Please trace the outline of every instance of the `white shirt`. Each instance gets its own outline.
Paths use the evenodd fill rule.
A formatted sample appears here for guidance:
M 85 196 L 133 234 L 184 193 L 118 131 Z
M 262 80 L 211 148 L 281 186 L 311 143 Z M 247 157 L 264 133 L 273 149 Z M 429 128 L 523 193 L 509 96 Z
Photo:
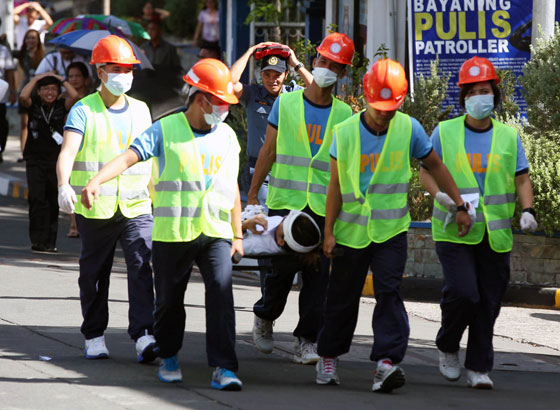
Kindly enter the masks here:
M 6 46 L 0 45 L 0 79 L 6 80 L 5 71 L 10 70 L 14 70 L 15 68 L 12 57 L 10 51 Z M 0 104 L 5 104 L 8 100 L 9 92 L 6 92 L 4 96 L 0 100 Z
M 244 253 L 247 257 L 254 256 L 274 255 L 287 253 L 286 251 L 277 244 L 275 238 L 275 230 L 284 218 L 281 216 L 274 216 L 268 217 L 266 217 L 267 223 L 267 230 L 260 234 L 254 234 L 248 230 L 244 235 L 243 245 Z
M 48 54 L 42 59 L 35 71 L 35 75 L 37 75 L 55 70 L 56 70 L 59 75 L 66 76 L 66 70 L 69 65 L 73 62 L 81 62 L 85 64 L 88 70 L 91 77 L 91 67 L 88 61 L 82 56 L 78 54 L 75 54 L 71 61 L 63 60 L 59 50 Z
M 202 9 L 197 20 L 203 24 L 202 29 L 201 38 L 206 41 L 211 42 L 215 42 L 219 40 L 219 14 L 220 13 L 216 12 L 212 15 L 207 9 Z
M 32 24 L 29 28 L 27 17 L 21 15 L 17 25 L 15 25 L 14 32 L 15 30 L 16 49 L 19 50 L 23 44 L 24 38 L 27 31 L 31 29 L 37 30 L 39 32 L 41 41 L 44 45 L 45 35 L 47 30 L 46 25 L 46 21 L 37 19 Z

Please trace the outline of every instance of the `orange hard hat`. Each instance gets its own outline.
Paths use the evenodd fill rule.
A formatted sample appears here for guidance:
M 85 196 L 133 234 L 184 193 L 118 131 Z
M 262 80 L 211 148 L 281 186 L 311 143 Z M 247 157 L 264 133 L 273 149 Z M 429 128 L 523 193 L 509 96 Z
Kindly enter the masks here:
M 403 102 L 407 92 L 408 84 L 404 69 L 399 62 L 389 59 L 382 59 L 375 62 L 371 68 L 365 75 L 363 80 L 364 96 L 369 105 L 374 108 L 383 111 L 392 111 L 398 109 Z
M 140 64 L 140 61 L 137 59 L 131 46 L 124 38 L 114 35 L 108 35 L 97 42 L 93 49 L 90 64 L 95 64 L 108 63 L 128 65 Z
M 222 62 L 216 59 L 210 58 L 206 58 L 198 61 L 183 78 L 185 82 L 205 92 L 212 94 L 228 104 L 237 104 L 239 101 L 233 92 L 233 85 L 231 72 L 227 66 Z
M 494 80 L 497 85 L 500 81 L 500 79 L 497 75 L 493 64 L 486 58 L 475 56 L 464 62 L 459 72 L 459 79 L 458 86 L 471 83 L 489 81 Z
M 331 60 L 338 63 L 348 65 L 352 65 L 352 59 L 355 49 L 353 41 L 345 34 L 334 32 L 323 39 L 321 43 L 317 48 L 318 53 Z

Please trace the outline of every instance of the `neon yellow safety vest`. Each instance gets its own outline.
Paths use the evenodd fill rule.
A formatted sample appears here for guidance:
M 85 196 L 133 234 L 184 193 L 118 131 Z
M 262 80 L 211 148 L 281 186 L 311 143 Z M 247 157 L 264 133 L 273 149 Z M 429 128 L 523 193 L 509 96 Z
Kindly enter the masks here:
M 144 102 L 125 96 L 129 105 L 129 110 L 131 117 L 131 127 L 129 136 L 126 146 L 121 146 L 120 138 L 115 138 L 106 107 L 100 95 L 96 92 L 80 100 L 83 105 L 87 115 L 87 121 L 81 149 L 76 156 L 70 179 L 70 184 L 76 193 L 77 199 L 75 206 L 75 213 L 91 219 L 108 219 L 112 217 L 119 207 L 123 216 L 130 218 L 151 213 L 151 202 L 147 186 L 150 180 L 152 171 L 152 160 L 139 162 L 115 178 L 101 185 L 99 198 L 90 211 L 81 204 L 81 192 L 83 188 L 89 181 L 107 163 L 126 150 L 135 137 L 139 135 L 151 125 L 151 117 L 148 107 Z
M 412 124 L 409 116 L 397 111 L 390 123 L 387 135 L 374 173 L 370 182 L 365 197 L 360 188 L 360 159 L 361 155 L 360 114 L 357 114 L 335 127 L 337 150 L 337 167 L 342 199 L 342 207 L 334 226 L 334 233 L 337 243 L 354 248 L 364 248 L 372 242 L 379 243 L 384 242 L 400 233 L 408 230 L 411 220 L 407 203 L 407 195 L 411 176 L 410 157 L 410 146 L 412 135 Z
M 165 160 L 165 168 L 159 177 L 155 178 L 155 186 L 153 240 L 165 242 L 188 242 L 194 240 L 202 233 L 210 237 L 233 239 L 233 232 L 231 221 L 231 215 L 237 192 L 237 181 L 240 147 L 233 130 L 225 123 L 217 124 L 220 129 L 216 131 L 224 139 L 215 141 L 219 144 L 228 144 L 227 153 L 218 171 L 214 176 L 210 185 L 206 187 L 203 164 L 192 130 L 184 114 L 178 113 L 161 119 Z
M 454 220 L 443 230 L 447 210 L 434 200 L 432 224 L 432 233 L 434 241 L 443 241 L 467 244 L 477 244 L 481 242 L 487 229 L 491 248 L 496 252 L 510 252 L 513 244 L 513 237 L 511 229 L 512 218 L 515 210 L 515 175 L 517 163 L 517 133 L 513 128 L 492 119 L 492 140 L 485 179 L 484 190 L 484 196 L 480 198 L 475 225 L 465 237 L 458 237 L 458 229 Z M 465 150 L 465 115 L 451 120 L 441 122 L 439 126 L 440 138 L 442 149 L 442 160 L 449 170 L 461 194 L 481 193 L 471 168 Z
M 277 141 L 276 146 L 276 158 L 272 168 L 267 197 L 267 206 L 271 209 L 279 209 L 302 210 L 309 204 L 312 211 L 321 216 L 325 216 L 325 209 L 326 195 L 330 177 L 330 160 L 329 151 L 332 140 L 333 126 L 352 116 L 352 110 L 347 104 L 333 97 L 333 102 L 320 148 L 316 155 L 312 157 L 310 147 L 308 133 L 306 128 L 303 97 L 303 90 L 280 94 Z

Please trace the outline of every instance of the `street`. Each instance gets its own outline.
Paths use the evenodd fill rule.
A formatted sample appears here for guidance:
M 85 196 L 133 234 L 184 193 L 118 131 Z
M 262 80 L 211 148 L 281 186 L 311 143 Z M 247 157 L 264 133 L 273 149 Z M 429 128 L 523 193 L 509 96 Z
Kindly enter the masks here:
M 276 348 L 271 355 L 263 355 L 253 345 L 251 334 L 253 320 L 252 305 L 259 296 L 258 281 L 250 274 L 236 274 L 234 285 L 237 327 L 237 348 L 240 364 L 239 375 L 244 384 L 243 392 L 221 392 L 210 389 L 211 370 L 207 366 L 204 346 L 205 332 L 203 283 L 195 273 L 186 293 L 187 323 L 183 347 L 179 355 L 185 382 L 168 386 L 156 380 L 157 366 L 136 364 L 134 345 L 126 333 L 127 315 L 126 272 L 121 250 L 117 250 L 110 293 L 110 321 L 106 337 L 110 360 L 88 361 L 83 358 L 83 338 L 79 330 L 81 319 L 77 281 L 80 240 L 65 238 L 69 219 L 61 215 L 59 230 L 58 255 L 42 255 L 30 253 L 27 235 L 27 203 L 22 200 L 0 196 L 0 397 L 2 409 L 161 409 L 184 408 L 199 409 L 222 408 L 257 409 L 328 409 L 377 407 L 428 409 L 440 408 L 489 409 L 547 409 L 555 407 L 560 376 L 560 311 L 505 307 L 497 323 L 495 342 L 496 353 L 495 368 L 491 375 L 496 388 L 492 391 L 476 391 L 466 387 L 465 370 L 459 382 L 449 383 L 439 375 L 434 339 L 439 324 L 439 306 L 435 303 L 406 302 L 410 318 L 411 336 L 407 356 L 402 364 L 407 376 L 406 386 L 389 395 L 370 392 L 374 367 L 368 359 L 372 337 L 370 322 L 375 300 L 362 297 L 360 316 L 351 352 L 341 358 L 339 366 L 340 386 L 316 386 L 314 367 L 298 365 L 291 362 L 293 328 L 297 317 L 297 291 L 292 292 L 286 310 L 274 326 Z

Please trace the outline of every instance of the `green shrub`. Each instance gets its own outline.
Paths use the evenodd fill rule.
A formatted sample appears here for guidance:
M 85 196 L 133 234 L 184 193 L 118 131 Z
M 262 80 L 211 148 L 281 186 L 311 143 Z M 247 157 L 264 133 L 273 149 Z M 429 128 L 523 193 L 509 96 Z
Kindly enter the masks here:
M 517 84 L 517 79 L 514 73 L 509 70 L 497 69 L 497 74 L 501 81 L 498 85 L 502 95 L 501 102 L 499 105 L 494 111 L 496 117 L 500 122 L 510 117 L 515 117 L 519 111 L 519 107 L 513 98 L 516 82 Z
M 447 119 L 453 108 L 452 106 L 443 106 L 444 102 L 447 97 L 448 82 L 450 77 L 450 73 L 444 73 L 439 67 L 439 57 L 430 63 L 430 76 L 426 77 L 422 74 L 415 76 L 414 83 L 414 95 L 408 93 L 402 106 L 401 111 L 417 119 L 429 135 L 430 135 L 439 122 Z
M 508 123 L 517 128 L 524 146 L 530 167 L 530 176 L 534 190 L 535 206 L 539 228 L 549 233 L 560 231 L 560 152 L 558 148 L 560 144 L 560 83 L 559 79 L 560 63 L 560 28 L 557 22 L 554 35 L 548 39 L 541 39 L 537 41 L 537 47 L 531 59 L 523 68 L 523 75 L 519 79 L 528 108 L 528 124 L 515 119 L 509 119 Z
M 204 4 L 204 0 L 184 1 L 186 0 L 156 0 L 151 2 L 155 8 L 162 8 L 170 12 L 170 17 L 164 20 L 164 27 L 165 31 L 179 37 L 186 38 L 192 37 L 196 28 L 198 15 Z M 145 2 L 137 0 L 113 0 L 111 3 L 111 14 L 124 18 L 137 19 L 142 13 L 142 9 Z
M 508 117 L 504 122 L 515 128 L 520 136 L 529 164 L 529 171 L 534 193 L 534 208 L 537 214 L 538 229 L 550 234 L 560 231 L 560 151 L 558 147 L 560 143 L 560 134 L 557 130 L 543 133 L 530 126 L 519 117 Z M 514 227 L 519 229 L 519 219 L 521 208 L 518 200 L 514 222 Z
M 522 140 L 530 166 L 530 177 L 532 182 L 534 193 L 535 209 L 537 213 L 537 220 L 539 224 L 539 230 L 543 230 L 549 233 L 560 231 L 560 151 L 558 148 L 560 141 L 560 134 L 556 131 L 546 136 L 526 133 L 521 134 Z
M 176 36 L 184 38 L 193 38 L 198 21 L 198 16 L 200 11 L 205 4 L 204 0 L 187 1 L 183 0 L 165 0 L 164 7 L 170 14 L 169 18 L 164 20 L 167 29 Z
M 537 129 L 544 134 L 558 130 L 560 123 L 560 83 L 559 79 L 560 61 L 560 29 L 557 22 L 554 34 L 550 39 L 540 39 L 537 43 L 537 49 L 533 51 L 533 55 L 530 61 L 526 63 L 523 69 L 523 75 L 518 79 L 523 88 L 523 94 L 528 106 L 528 116 L 530 127 Z

